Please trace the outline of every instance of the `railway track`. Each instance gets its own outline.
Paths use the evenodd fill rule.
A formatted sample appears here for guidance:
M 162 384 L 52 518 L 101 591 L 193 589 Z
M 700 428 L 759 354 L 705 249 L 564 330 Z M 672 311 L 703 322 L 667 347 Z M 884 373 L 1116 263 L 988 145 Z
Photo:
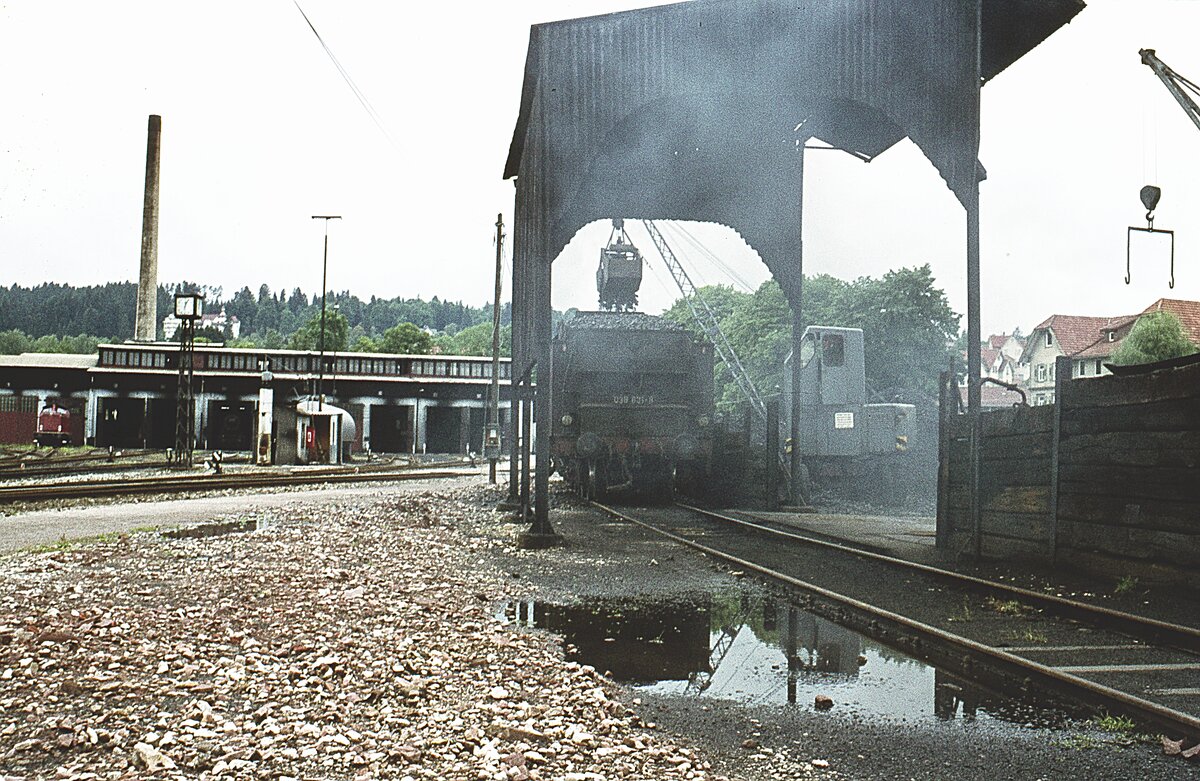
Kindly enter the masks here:
M 165 464 L 161 451 L 150 451 L 142 450 L 109 452 L 105 450 L 94 450 L 89 452 L 64 455 L 48 448 L 27 448 L 22 450 L 9 449 L 0 453 L 0 480 L 61 475 L 89 471 L 115 472 L 126 470 L 153 468 Z
M 467 472 L 435 468 L 377 469 L 365 468 L 356 471 L 328 470 L 285 473 L 235 473 L 155 476 L 121 480 L 86 480 L 67 482 L 29 484 L 0 487 L 0 504 L 6 503 L 156 494 L 183 494 L 238 489 L 325 484 L 398 481 L 422 479 L 435 479 L 462 476 Z
M 804 535 L 772 523 L 689 506 L 624 511 L 596 503 L 603 512 L 658 533 L 745 572 L 750 572 L 798 591 L 832 619 L 985 684 L 1029 698 L 1042 693 L 1078 709 L 1130 717 L 1143 729 L 1183 743 L 1167 746 L 1186 755 L 1200 755 L 1200 689 L 1195 685 L 1200 668 L 1200 629 L 1178 625 L 919 564 Z

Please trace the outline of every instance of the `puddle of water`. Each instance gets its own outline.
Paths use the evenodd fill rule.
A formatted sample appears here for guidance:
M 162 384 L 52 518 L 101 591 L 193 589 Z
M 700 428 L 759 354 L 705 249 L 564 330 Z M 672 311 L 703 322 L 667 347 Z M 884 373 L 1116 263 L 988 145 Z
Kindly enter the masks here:
M 561 634 L 571 659 L 610 673 L 615 679 L 655 694 L 732 700 L 748 704 L 813 708 L 817 694 L 831 697 L 837 713 L 852 713 L 899 722 L 924 719 L 1009 722 L 1018 724 L 1057 725 L 1068 720 L 1065 714 L 1037 709 L 990 691 L 788 603 L 747 590 L 655 601 L 635 600 L 599 600 L 568 606 L 539 602 L 513 602 L 503 606 L 502 614 L 508 621 Z
M 275 524 L 266 518 L 207 523 L 177 528 L 159 532 L 164 538 L 179 539 L 204 538 L 265 529 Z

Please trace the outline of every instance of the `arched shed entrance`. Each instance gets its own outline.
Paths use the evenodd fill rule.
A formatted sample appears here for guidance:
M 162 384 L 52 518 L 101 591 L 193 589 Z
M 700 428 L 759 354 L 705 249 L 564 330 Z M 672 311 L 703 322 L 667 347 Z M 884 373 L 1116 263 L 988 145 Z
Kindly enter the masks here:
M 532 414 L 531 376 L 549 361 L 551 264 L 576 231 L 593 220 L 613 218 L 698 220 L 721 223 L 737 231 L 761 256 L 788 297 L 798 340 L 802 297 L 801 203 L 804 140 L 814 137 L 869 161 L 907 136 L 924 152 L 967 212 L 968 325 L 971 411 L 978 411 L 979 284 L 978 265 L 979 102 L 981 85 L 1034 47 L 1084 8 L 1082 0 L 931 0 L 901 3 L 886 0 L 696 0 L 665 6 L 537 25 L 531 30 L 520 112 L 504 176 L 517 179 L 514 238 L 514 392 L 527 422 Z M 513 467 L 511 487 L 530 497 L 528 425 L 513 422 L 513 442 L 527 432 Z M 537 468 L 533 533 L 553 534 L 548 519 L 548 463 Z M 541 391 L 538 416 L 551 416 L 549 393 Z M 538 428 L 538 452 L 547 452 L 546 427 Z

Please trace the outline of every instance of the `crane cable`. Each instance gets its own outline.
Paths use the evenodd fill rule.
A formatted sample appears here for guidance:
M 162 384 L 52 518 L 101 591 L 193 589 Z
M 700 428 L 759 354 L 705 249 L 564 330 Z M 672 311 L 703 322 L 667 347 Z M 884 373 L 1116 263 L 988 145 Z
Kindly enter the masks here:
M 746 292 L 753 293 L 755 289 L 746 280 L 697 238 L 681 223 L 677 221 L 669 221 L 669 225 L 706 258 L 716 265 L 732 281 Z
M 365 111 L 384 136 L 395 151 L 400 151 L 394 139 L 384 126 L 381 117 L 369 100 L 337 58 L 316 29 L 312 22 L 299 4 L 298 0 L 293 0 L 296 7 L 330 59 Z

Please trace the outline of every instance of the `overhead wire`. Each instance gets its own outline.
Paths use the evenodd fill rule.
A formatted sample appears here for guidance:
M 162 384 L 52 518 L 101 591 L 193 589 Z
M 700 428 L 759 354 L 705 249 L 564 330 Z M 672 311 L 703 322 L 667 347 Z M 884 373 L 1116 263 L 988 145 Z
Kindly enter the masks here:
M 732 281 L 744 288 L 748 292 L 753 292 L 753 287 L 739 273 L 721 259 L 721 257 L 711 250 L 681 223 L 673 222 L 674 227 L 688 242 L 726 274 Z
M 742 288 L 746 292 L 753 292 L 754 288 L 749 282 L 711 250 L 682 224 L 676 221 L 669 221 L 667 224 L 704 257 L 711 261 L 719 269 L 737 286 Z
M 364 92 L 360 89 L 344 66 L 340 62 L 326 43 L 298 2 L 298 0 L 293 0 L 295 6 L 302 16 L 337 70 L 351 90 L 360 104 L 394 150 L 399 151 L 397 144 L 384 125 L 381 116 L 371 103 Z

